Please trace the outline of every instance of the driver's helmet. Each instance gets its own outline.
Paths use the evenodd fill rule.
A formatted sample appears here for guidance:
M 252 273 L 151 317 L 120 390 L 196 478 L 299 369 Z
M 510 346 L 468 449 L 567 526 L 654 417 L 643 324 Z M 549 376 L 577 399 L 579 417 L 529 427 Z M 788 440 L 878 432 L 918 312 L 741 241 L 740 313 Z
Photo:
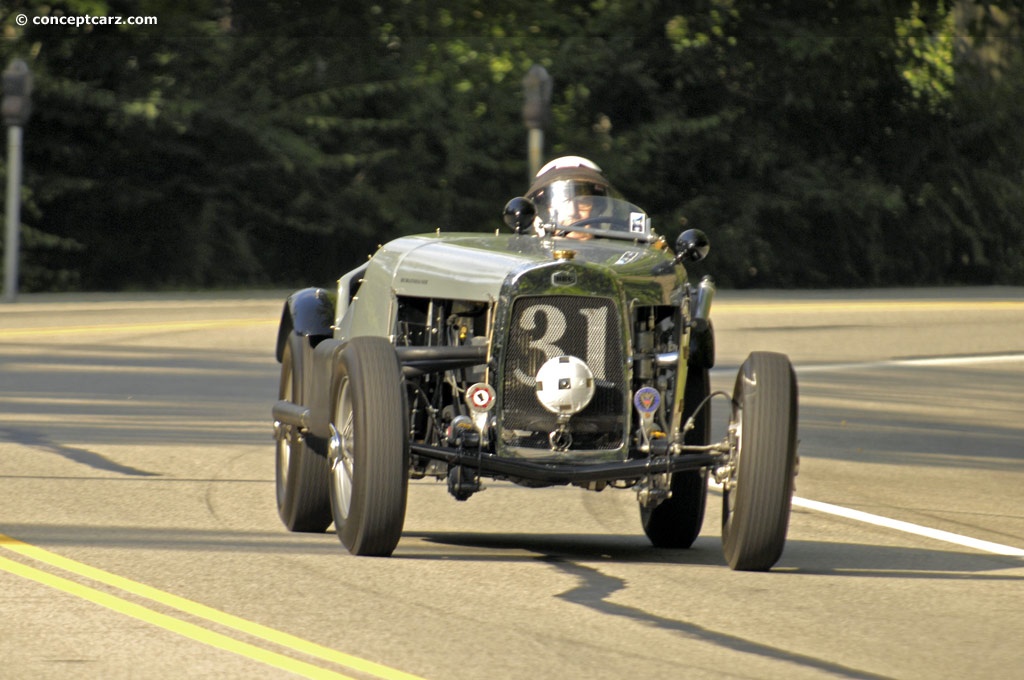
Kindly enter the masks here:
M 549 162 L 540 169 L 527 193 L 527 198 L 531 199 L 537 208 L 536 231 L 541 236 L 547 231 L 566 226 L 590 214 L 581 215 L 579 204 L 585 202 L 591 205 L 596 197 L 621 197 L 594 162 L 578 156 L 564 156 Z

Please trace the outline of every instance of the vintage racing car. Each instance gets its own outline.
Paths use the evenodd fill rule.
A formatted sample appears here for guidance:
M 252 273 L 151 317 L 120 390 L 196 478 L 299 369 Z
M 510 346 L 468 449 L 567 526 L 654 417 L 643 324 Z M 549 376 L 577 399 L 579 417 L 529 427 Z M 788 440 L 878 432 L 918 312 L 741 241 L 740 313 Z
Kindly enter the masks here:
M 703 259 L 710 248 L 705 234 L 691 228 L 680 235 L 672 252 L 642 209 L 601 188 L 594 177 L 576 170 L 507 204 L 503 217 L 510 230 L 489 234 L 440 232 L 399 238 L 381 247 L 365 264 L 341 277 L 336 291 L 312 287 L 295 292 L 285 302 L 275 353 L 282 366 L 279 397 L 272 410 L 276 448 L 276 490 L 279 513 L 289 531 L 324 532 L 333 523 L 341 542 L 353 555 L 391 555 L 402 534 L 409 478 L 442 478 L 454 499 L 465 500 L 482 489 L 482 478 L 505 480 L 527 487 L 573 485 L 596 491 L 611 487 L 635 490 L 643 529 L 655 547 L 690 548 L 703 523 L 710 474 L 723 487 L 722 538 L 726 561 L 735 570 L 768 570 L 778 561 L 785 543 L 797 464 L 797 385 L 789 358 L 773 352 L 752 352 L 739 369 L 732 394 L 710 392 L 709 370 L 714 362 L 714 338 L 709 313 L 715 289 L 709 277 L 692 286 L 683 265 Z M 716 396 L 729 405 L 728 425 L 720 437 L 711 437 L 710 401 Z M 558 202 L 588 202 L 586 209 L 555 207 Z

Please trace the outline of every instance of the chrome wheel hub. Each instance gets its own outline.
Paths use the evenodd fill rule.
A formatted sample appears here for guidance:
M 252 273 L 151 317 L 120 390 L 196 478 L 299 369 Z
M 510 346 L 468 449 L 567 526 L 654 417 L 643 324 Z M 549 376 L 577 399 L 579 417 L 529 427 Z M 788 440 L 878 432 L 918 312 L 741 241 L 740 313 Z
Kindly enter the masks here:
M 331 424 L 331 434 L 328 446 L 328 456 L 331 470 L 336 507 L 343 518 L 347 518 L 350 513 L 352 500 L 354 463 L 352 450 L 353 444 L 353 414 L 347 381 L 342 387 L 337 409 L 335 423 Z

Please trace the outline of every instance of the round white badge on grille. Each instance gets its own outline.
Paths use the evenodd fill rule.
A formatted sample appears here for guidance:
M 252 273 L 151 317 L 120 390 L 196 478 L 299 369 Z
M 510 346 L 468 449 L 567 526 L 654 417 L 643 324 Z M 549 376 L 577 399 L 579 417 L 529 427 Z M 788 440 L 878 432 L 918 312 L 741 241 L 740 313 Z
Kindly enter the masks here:
M 489 385 L 485 383 L 476 383 L 468 388 L 466 392 L 466 400 L 471 410 L 482 412 L 490 411 L 494 404 L 496 394 L 493 388 Z
M 573 415 L 583 410 L 593 398 L 596 387 L 593 373 L 583 360 L 573 356 L 565 355 L 553 357 L 543 364 L 536 376 L 536 394 L 539 402 L 551 413 Z

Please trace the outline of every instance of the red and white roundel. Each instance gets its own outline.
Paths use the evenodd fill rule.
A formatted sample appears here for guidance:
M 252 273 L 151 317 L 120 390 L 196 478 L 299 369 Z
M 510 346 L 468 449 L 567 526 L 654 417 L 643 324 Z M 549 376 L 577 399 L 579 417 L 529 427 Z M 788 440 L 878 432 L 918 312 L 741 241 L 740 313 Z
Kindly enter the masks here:
M 471 409 L 478 411 L 488 411 L 493 407 L 495 400 L 495 391 L 491 386 L 485 383 L 477 383 L 468 388 L 466 394 L 467 403 Z

